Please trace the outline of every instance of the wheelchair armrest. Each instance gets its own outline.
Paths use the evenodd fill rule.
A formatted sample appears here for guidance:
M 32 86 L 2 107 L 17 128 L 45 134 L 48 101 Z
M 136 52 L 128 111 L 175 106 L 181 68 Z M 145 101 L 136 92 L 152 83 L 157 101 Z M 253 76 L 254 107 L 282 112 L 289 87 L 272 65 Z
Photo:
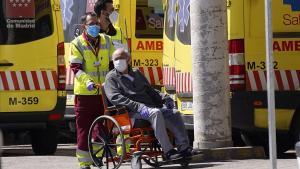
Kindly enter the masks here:
M 126 107 L 124 106 L 109 106 L 111 107 L 107 107 L 107 111 L 115 111 L 126 110 Z
M 127 108 L 124 106 L 109 106 L 111 107 L 107 107 L 105 111 L 106 113 L 107 114 L 111 116 L 114 115 L 116 115 L 120 114 L 118 115 L 122 114 L 127 113 Z

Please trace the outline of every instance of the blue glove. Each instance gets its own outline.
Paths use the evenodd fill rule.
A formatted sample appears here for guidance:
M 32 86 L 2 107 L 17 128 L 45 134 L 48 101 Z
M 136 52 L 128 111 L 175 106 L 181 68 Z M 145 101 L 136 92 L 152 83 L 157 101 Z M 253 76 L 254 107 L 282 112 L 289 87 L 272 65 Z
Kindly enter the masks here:
M 94 90 L 95 88 L 95 84 L 93 82 L 89 82 L 87 85 L 87 89 L 90 91 Z
M 140 114 L 143 119 L 148 119 L 150 117 L 150 113 L 149 112 L 148 107 L 144 106 L 141 110 Z
M 174 107 L 174 102 L 172 98 L 168 97 L 165 99 L 165 104 L 168 109 L 173 109 Z

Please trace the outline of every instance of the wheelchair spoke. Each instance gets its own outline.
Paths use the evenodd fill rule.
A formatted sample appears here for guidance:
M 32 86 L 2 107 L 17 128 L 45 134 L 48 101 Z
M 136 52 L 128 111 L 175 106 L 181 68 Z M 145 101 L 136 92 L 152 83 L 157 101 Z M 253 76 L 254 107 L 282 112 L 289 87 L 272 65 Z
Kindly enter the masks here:
M 102 155 L 101 154 L 101 159 L 103 159 L 104 155 L 105 153 L 106 155 L 106 148 L 104 147 Z
M 98 150 L 96 150 L 98 151 L 92 154 L 96 156 L 100 151 L 104 149 L 104 146 L 103 146 Z
M 106 164 L 107 168 L 108 169 L 109 169 L 109 165 L 108 156 L 108 151 L 106 150 L 106 154 L 105 152 L 106 157 L 106 161 L 107 165 Z M 109 148 L 106 147 L 106 149 L 107 149 Z
M 103 142 L 107 141 L 107 137 L 108 137 L 106 132 L 102 127 L 98 129 L 100 130 L 100 137 L 97 137 L 99 138 L 103 141 Z M 100 138 L 101 137 L 102 137 L 102 139 Z
M 109 134 L 108 132 L 109 136 L 112 136 L 112 132 L 115 125 L 113 125 L 110 129 Z
M 116 166 L 114 159 L 114 158 L 111 151 L 109 147 L 107 148 L 110 156 L 113 163 L 114 167 Z
M 116 146 L 114 147 L 122 146 L 122 144 L 106 144 L 111 147 Z

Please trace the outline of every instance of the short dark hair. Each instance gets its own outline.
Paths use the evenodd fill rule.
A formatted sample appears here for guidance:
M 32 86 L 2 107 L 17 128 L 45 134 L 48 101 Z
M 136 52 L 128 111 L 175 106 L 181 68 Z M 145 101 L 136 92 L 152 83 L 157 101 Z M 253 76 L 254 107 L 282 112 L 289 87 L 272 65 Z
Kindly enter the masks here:
M 92 12 L 89 12 L 85 14 L 86 15 L 81 16 L 80 20 L 81 18 L 81 23 L 84 24 L 86 23 L 87 16 L 96 17 L 97 17 L 96 13 Z
M 109 3 L 113 3 L 113 0 L 98 0 L 95 4 L 94 8 L 94 12 L 96 13 L 99 18 L 101 11 L 106 9 L 106 4 Z

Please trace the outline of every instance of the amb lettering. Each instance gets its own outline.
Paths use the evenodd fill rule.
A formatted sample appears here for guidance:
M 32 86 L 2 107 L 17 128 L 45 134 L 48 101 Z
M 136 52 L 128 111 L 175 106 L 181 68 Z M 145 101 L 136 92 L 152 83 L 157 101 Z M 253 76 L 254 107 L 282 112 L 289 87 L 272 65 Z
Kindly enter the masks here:
M 300 41 L 274 41 L 273 44 L 273 51 L 281 52 L 282 51 L 300 51 Z
M 284 14 L 283 17 L 283 24 L 287 26 L 290 25 L 300 25 L 300 14 L 294 15 L 288 14 Z
M 138 41 L 137 45 L 136 50 L 162 50 L 163 48 L 163 42 L 161 41 Z

